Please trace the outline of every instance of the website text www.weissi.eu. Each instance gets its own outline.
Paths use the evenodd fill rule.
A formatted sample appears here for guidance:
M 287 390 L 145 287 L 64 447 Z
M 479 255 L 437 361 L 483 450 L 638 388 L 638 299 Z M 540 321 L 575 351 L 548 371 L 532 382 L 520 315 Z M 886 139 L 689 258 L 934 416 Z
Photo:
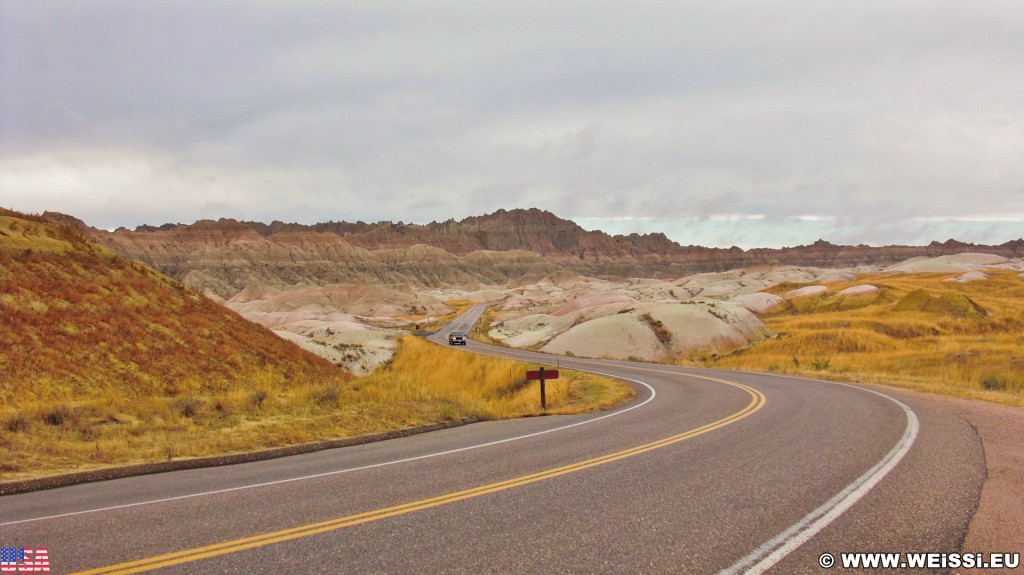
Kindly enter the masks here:
M 841 567 L 845 569 L 960 569 L 1017 569 L 1020 565 L 1020 553 L 1012 552 L 978 553 L 859 553 L 840 553 L 837 557 L 830 553 L 823 553 L 818 560 L 819 566 L 826 569 Z

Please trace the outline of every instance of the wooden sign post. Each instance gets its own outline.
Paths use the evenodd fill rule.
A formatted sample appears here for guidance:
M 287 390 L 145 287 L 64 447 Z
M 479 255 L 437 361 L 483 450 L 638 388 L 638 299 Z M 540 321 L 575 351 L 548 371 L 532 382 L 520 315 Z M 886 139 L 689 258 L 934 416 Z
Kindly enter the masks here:
M 551 370 L 547 370 L 543 367 L 540 367 L 539 370 L 533 370 L 527 371 L 527 380 L 540 380 L 540 393 L 542 410 L 546 410 L 546 398 L 545 381 L 548 379 L 558 379 L 559 375 L 559 371 L 557 369 Z

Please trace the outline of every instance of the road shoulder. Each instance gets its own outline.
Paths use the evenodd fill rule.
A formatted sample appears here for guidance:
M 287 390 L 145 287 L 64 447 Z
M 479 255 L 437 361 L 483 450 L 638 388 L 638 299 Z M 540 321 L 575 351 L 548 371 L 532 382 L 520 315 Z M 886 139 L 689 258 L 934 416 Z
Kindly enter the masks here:
M 1024 498 L 1020 492 L 1024 483 L 1024 445 L 1021 440 L 1024 436 L 1024 409 L 949 398 L 941 398 L 954 405 L 960 415 L 976 429 L 982 440 L 985 453 L 987 477 L 982 490 L 979 507 L 971 523 L 962 552 L 1024 552 Z M 961 570 L 962 575 L 987 572 L 979 570 Z M 1024 573 L 1024 569 L 1003 572 Z
M 885 387 L 886 392 L 896 396 L 909 395 L 952 413 L 973 427 L 981 442 L 984 453 L 986 477 L 982 487 L 978 507 L 969 525 L 961 551 L 965 553 L 1024 553 L 1024 499 L 1021 495 L 1021 488 L 1024 484 L 1024 444 L 1020 441 L 1024 436 L 1024 409 L 983 402 Z M 992 572 L 979 570 L 959 570 L 957 575 L 972 575 Z M 1024 569 L 1020 569 L 1001 573 L 1024 573 Z

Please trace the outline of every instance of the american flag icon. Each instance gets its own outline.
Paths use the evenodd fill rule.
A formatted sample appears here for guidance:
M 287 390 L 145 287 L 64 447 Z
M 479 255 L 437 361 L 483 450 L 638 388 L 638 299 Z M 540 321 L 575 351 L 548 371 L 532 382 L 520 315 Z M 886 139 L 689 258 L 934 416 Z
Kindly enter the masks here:
M 0 573 L 50 573 L 50 566 L 47 548 L 5 548 L 0 548 Z

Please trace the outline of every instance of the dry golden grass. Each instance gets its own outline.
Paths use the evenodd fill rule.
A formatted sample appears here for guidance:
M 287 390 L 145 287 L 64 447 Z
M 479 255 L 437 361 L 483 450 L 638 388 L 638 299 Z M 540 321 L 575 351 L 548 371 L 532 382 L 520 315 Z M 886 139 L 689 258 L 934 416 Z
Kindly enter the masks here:
M 408 403 L 439 405 L 453 413 L 478 416 L 489 419 L 502 419 L 542 414 L 539 402 L 539 383 L 525 381 L 525 373 L 530 367 L 527 363 L 472 354 L 431 344 L 419 338 L 406 337 L 389 368 L 356 383 L 372 400 L 389 405 Z M 631 397 L 634 391 L 623 383 L 571 370 L 561 370 L 559 379 L 546 382 L 547 414 L 567 414 L 611 407 Z
M 998 273 L 988 280 L 964 283 L 942 281 L 955 274 L 870 275 L 850 282 L 832 284 L 825 296 L 802 300 L 781 313 L 765 318 L 765 324 L 779 336 L 732 355 L 716 359 L 704 358 L 701 363 L 721 367 L 798 374 L 844 380 L 871 381 L 1015 405 L 1024 405 L 1024 280 L 1014 272 Z M 882 288 L 877 298 L 859 296 L 846 302 L 835 293 L 858 284 L 871 284 Z M 799 286 L 786 283 L 770 290 L 780 294 Z
M 0 479 L 17 479 L 117 465 L 240 452 L 321 440 L 359 436 L 474 416 L 495 419 L 540 415 L 538 382 L 524 382 L 526 364 L 465 353 L 408 336 L 389 367 L 355 381 L 325 380 L 294 385 L 267 370 L 247 385 L 213 394 L 200 392 L 131 400 L 117 394 L 89 401 L 28 402 L 0 411 L 0 441 L 5 453 Z M 560 379 L 547 382 L 548 414 L 574 413 L 611 407 L 633 396 L 633 390 L 623 383 L 591 375 L 562 370 Z

